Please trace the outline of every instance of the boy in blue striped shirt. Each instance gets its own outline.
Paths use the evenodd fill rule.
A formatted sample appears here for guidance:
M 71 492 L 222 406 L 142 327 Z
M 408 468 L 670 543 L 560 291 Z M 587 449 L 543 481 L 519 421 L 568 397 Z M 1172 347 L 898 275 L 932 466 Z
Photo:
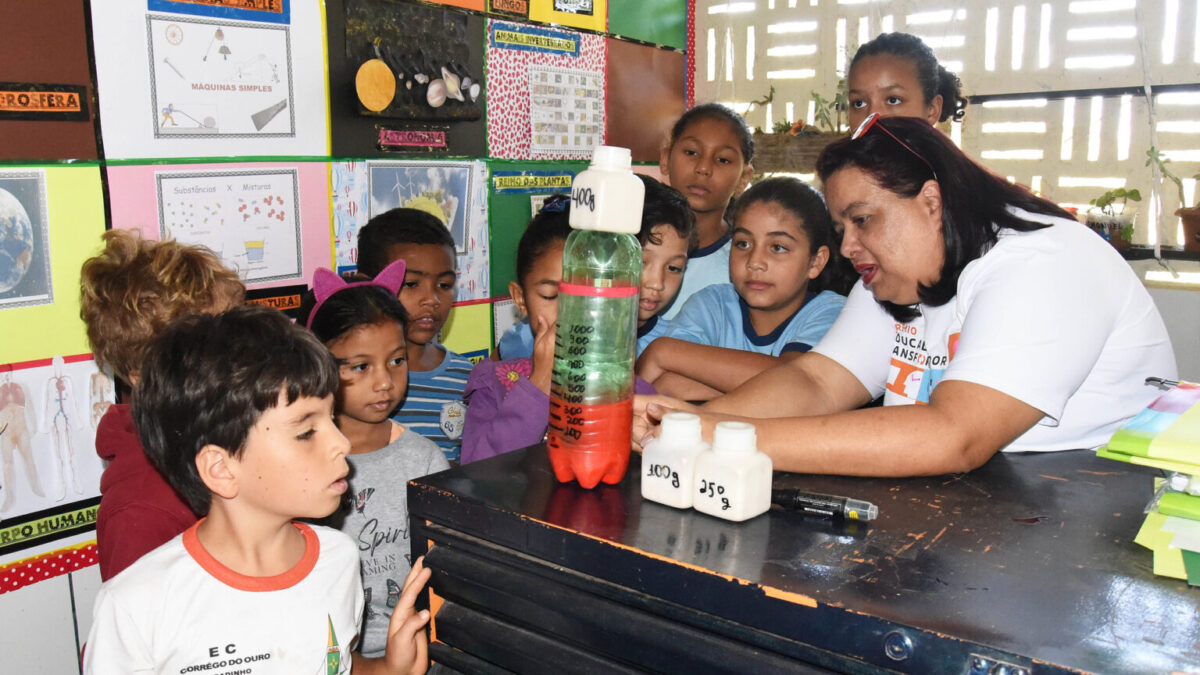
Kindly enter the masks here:
M 456 280 L 455 245 L 447 227 L 433 215 L 416 209 L 396 208 L 373 218 L 360 230 L 358 238 L 358 272 L 371 278 L 396 259 L 406 260 L 406 275 L 399 297 L 408 317 L 406 334 L 409 377 L 407 396 L 392 419 L 440 445 L 448 461 L 458 463 L 465 416 L 463 391 L 473 366 L 469 360 L 439 344 L 438 336 L 447 319 L 453 303 Z

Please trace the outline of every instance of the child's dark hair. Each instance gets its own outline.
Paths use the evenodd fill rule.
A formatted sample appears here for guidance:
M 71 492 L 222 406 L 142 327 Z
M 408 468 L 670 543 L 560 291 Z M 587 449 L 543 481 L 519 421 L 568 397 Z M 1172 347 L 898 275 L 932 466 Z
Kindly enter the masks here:
M 518 242 L 516 266 L 516 282 L 522 284 L 536 261 L 557 242 L 565 241 L 571 232 L 569 222 L 571 198 L 565 194 L 554 194 L 547 198 L 539 212 L 532 218 Z
M 713 119 L 726 122 L 736 133 L 740 142 L 740 148 L 745 164 L 751 164 L 754 155 L 755 147 L 752 133 L 743 117 L 731 109 L 718 103 L 705 103 L 693 107 L 683 113 L 673 126 L 670 133 L 668 148 L 673 147 L 690 124 L 700 119 Z
M 446 246 L 455 252 L 456 246 L 448 228 L 435 216 L 427 212 L 410 208 L 395 208 L 372 218 L 359 231 L 357 242 L 358 257 L 357 265 L 360 275 L 372 278 L 391 262 L 388 258 L 388 249 L 395 244 L 429 244 Z
M 830 290 L 844 295 L 849 292 L 855 277 L 852 268 L 839 252 L 840 246 L 832 221 L 822 194 L 809 184 L 795 178 L 781 176 L 764 179 L 752 185 L 739 197 L 734 217 L 734 223 L 748 207 L 756 203 L 775 204 L 799 219 L 810 244 L 810 254 L 814 253 L 822 246 L 828 247 L 830 253 L 828 261 L 818 277 L 809 283 L 810 292 Z
M 329 351 L 315 336 L 275 309 L 244 305 L 218 315 L 192 314 L 170 325 L 151 345 L 140 369 L 141 380 L 134 394 L 131 415 L 148 458 L 196 514 L 203 516 L 210 510 L 211 493 L 198 474 L 195 457 L 206 445 L 217 445 L 239 458 L 244 451 L 246 440 L 263 413 L 278 404 L 281 392 L 289 405 L 302 396 L 322 398 L 334 394 L 339 388 L 339 371 Z
M 363 285 L 350 287 L 336 292 L 328 297 L 308 324 L 311 330 L 323 343 L 328 344 L 346 335 L 359 327 L 373 325 L 387 321 L 395 321 L 403 329 L 407 329 L 407 315 L 399 299 L 381 286 Z M 308 316 L 301 318 L 301 324 L 308 322 Z
M 851 62 L 850 70 L 864 57 L 886 54 L 910 60 L 914 65 L 927 105 L 938 95 L 942 96 L 943 104 L 939 123 L 951 118 L 958 123 L 962 121 L 968 101 L 961 95 L 961 80 L 941 65 L 932 49 L 917 36 L 899 32 L 881 34 L 858 48 Z
M 644 245 L 648 242 L 656 245 L 661 244 L 661 238 L 653 233 L 654 228 L 661 225 L 669 226 L 683 239 L 688 242 L 688 253 L 693 252 L 698 245 L 698 232 L 695 222 L 695 215 L 685 197 L 675 189 L 651 177 L 639 174 L 638 178 L 643 182 L 645 189 L 641 226 L 638 235 L 639 242 Z

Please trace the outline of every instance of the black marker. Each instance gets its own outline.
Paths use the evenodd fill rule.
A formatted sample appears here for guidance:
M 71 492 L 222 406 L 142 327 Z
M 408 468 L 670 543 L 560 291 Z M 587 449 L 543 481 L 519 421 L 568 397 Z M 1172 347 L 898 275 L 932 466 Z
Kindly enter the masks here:
M 877 517 L 878 511 L 876 506 L 868 502 L 850 498 L 807 492 L 796 489 L 772 489 L 772 503 L 790 509 L 827 517 L 840 517 L 852 520 L 870 521 Z

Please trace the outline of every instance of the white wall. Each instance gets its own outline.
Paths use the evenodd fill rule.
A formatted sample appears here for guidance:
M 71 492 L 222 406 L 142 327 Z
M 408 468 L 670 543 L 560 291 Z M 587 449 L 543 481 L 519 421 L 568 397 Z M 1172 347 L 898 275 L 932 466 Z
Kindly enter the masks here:
M 1159 288 L 1150 288 L 1150 293 L 1165 321 L 1175 351 L 1180 377 L 1193 382 L 1200 382 L 1200 290 L 1175 290 Z
M 0 595 L 0 652 L 3 656 L 0 672 L 9 673 L 24 673 L 42 675 L 77 675 L 81 673 L 78 646 L 83 644 L 90 629 L 93 600 L 100 586 L 99 567 L 94 565 L 82 570 L 50 579 Z

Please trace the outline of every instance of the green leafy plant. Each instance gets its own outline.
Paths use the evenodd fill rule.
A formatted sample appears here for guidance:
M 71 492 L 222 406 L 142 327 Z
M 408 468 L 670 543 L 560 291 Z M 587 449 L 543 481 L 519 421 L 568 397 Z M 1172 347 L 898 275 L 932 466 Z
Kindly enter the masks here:
M 1126 202 L 1129 201 L 1141 202 L 1141 196 L 1140 191 L 1136 189 L 1116 188 L 1118 189 L 1110 190 L 1089 201 L 1089 203 L 1099 209 L 1106 214 L 1111 215 L 1124 212 Z M 1114 206 L 1119 200 L 1121 207 L 1120 211 L 1115 211 Z

